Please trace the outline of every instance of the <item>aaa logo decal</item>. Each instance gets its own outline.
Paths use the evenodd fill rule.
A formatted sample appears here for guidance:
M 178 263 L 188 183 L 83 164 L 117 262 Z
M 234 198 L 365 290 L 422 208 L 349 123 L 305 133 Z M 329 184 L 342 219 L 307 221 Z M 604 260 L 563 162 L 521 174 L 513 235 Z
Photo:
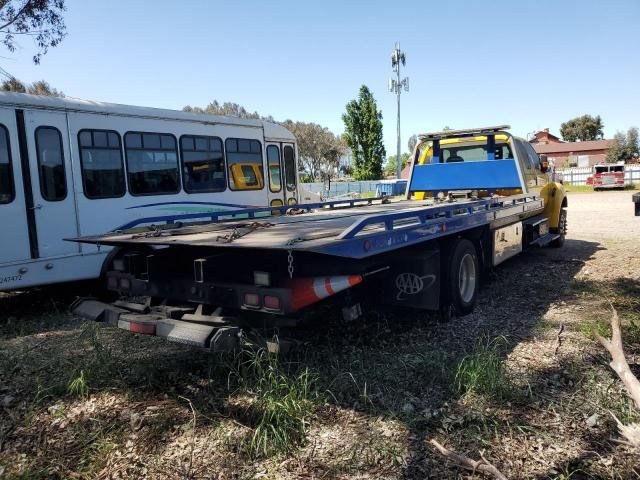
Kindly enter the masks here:
M 434 274 L 429 274 L 424 276 L 420 276 L 412 272 L 405 272 L 396 276 L 395 283 L 397 290 L 397 294 L 396 298 L 399 302 L 405 300 L 408 296 L 415 295 L 426 289 L 430 288 L 435 283 L 436 277 Z

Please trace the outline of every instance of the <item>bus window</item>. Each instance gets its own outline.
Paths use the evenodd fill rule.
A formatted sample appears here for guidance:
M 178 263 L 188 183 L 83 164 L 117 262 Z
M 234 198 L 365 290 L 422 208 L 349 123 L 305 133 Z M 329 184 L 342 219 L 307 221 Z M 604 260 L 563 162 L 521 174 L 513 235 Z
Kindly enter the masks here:
M 222 143 L 221 138 L 201 136 L 189 136 L 185 135 L 180 138 L 184 190 L 188 193 L 221 192 L 225 190 L 226 183 Z
M 66 198 L 67 190 L 61 134 L 57 128 L 48 127 L 38 127 L 35 132 L 37 160 L 39 172 L 40 186 L 41 196 L 48 201 L 60 201 Z
M 131 195 L 149 195 L 175 193 L 180 191 L 176 142 L 175 137 L 169 134 L 126 132 L 125 137 L 125 151 L 129 189 Z
M 7 204 L 13 201 L 15 193 L 12 175 L 11 160 L 8 131 L 4 125 L 0 124 L 0 204 Z
M 101 199 L 122 197 L 125 193 L 125 187 L 124 170 L 120 136 L 116 131 L 96 130 L 85 130 L 78 132 L 78 137 L 84 193 L 88 199 Z
M 256 140 L 231 138 L 227 138 L 225 142 L 227 164 L 229 171 L 229 185 L 231 190 L 258 190 L 264 188 L 264 179 L 261 148 L 260 142 Z
M 276 193 L 282 191 L 282 185 L 279 147 L 273 145 L 269 145 L 266 150 L 269 176 L 269 187 L 271 192 Z
M 295 160 L 295 156 L 293 147 L 286 145 L 284 148 L 284 162 L 285 170 L 286 186 L 287 190 L 291 191 L 295 191 L 296 187 L 297 179 L 297 174 Z

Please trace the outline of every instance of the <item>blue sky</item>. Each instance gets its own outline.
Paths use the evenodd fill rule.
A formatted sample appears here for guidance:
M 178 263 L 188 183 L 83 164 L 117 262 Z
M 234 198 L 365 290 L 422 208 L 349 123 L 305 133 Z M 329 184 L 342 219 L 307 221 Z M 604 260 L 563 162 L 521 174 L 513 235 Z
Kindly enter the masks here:
M 0 65 L 24 82 L 45 79 L 69 96 L 121 103 L 179 109 L 188 104 L 202 106 L 215 99 L 236 102 L 265 115 L 323 124 L 339 134 L 343 129 L 341 118 L 346 102 L 355 97 L 361 84 L 369 85 L 383 113 L 385 145 L 389 154 L 395 153 L 395 97 L 386 88 L 391 71 L 390 54 L 396 40 L 407 54 L 406 75 L 410 76 L 411 92 L 402 96 L 403 149 L 410 134 L 425 131 L 508 123 L 519 136 L 546 127 L 558 133 L 560 122 L 585 113 L 602 115 L 606 137 L 640 123 L 640 0 L 521 1 L 330 1 L 182 1 L 68 0 L 68 37 L 36 66 L 31 63 L 32 46 L 27 39 L 16 53 L 3 52 Z

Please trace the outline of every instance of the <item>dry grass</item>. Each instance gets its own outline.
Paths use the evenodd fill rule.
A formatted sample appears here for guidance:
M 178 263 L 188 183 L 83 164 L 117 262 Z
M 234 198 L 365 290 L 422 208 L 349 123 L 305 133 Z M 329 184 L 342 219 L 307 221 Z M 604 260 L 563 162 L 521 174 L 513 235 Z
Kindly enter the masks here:
M 637 458 L 613 440 L 618 435 L 609 410 L 626 423 L 639 418 L 607 364 L 607 356 L 588 334 L 607 313 L 606 297 L 612 300 L 623 320 L 626 346 L 632 360 L 640 353 L 639 317 L 640 261 L 632 249 L 637 239 L 623 236 L 615 240 L 602 240 L 606 250 L 593 240 L 570 239 L 564 249 L 534 251 L 510 262 L 492 274 L 474 313 L 445 326 L 424 315 L 396 310 L 378 310 L 360 321 L 343 324 L 321 312 L 314 327 L 296 332 L 304 347 L 278 359 L 260 351 L 236 356 L 209 355 L 152 337 L 131 335 L 116 329 L 79 323 L 64 311 L 73 296 L 56 289 L 0 297 L 0 463 L 7 478 L 386 478 L 467 478 L 427 446 L 430 438 L 476 459 L 480 450 L 510 478 L 565 479 L 638 477 Z

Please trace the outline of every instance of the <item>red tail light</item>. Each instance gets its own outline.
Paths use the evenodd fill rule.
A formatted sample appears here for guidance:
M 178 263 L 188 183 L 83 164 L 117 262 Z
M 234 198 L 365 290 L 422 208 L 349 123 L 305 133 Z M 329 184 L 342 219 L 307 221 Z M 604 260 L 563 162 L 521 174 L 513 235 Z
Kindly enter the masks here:
M 248 307 L 255 308 L 259 308 L 260 306 L 260 298 L 258 294 L 252 293 L 245 293 L 244 298 L 244 305 Z
M 281 309 L 281 303 L 280 298 L 275 296 L 269 295 L 265 295 L 264 298 L 264 308 L 267 309 L 276 311 L 280 311 Z

